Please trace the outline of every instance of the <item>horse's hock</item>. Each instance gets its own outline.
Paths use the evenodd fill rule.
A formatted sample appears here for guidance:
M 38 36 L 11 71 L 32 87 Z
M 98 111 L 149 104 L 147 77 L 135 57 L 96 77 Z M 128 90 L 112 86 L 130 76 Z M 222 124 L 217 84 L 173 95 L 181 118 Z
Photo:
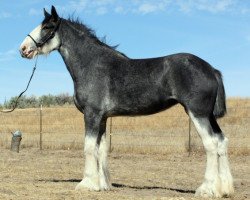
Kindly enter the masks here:
M 20 131 L 16 131 L 16 132 L 12 134 L 11 147 L 11 151 L 13 151 L 19 153 L 20 141 L 21 143 L 22 137 L 22 133 Z

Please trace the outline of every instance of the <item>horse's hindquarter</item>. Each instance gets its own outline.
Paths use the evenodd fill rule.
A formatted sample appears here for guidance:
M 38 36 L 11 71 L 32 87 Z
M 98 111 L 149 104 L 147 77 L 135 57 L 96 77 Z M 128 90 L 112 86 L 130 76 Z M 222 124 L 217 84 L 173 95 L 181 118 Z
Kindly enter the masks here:
M 198 57 L 191 54 L 186 54 L 177 54 L 171 55 L 166 57 L 164 63 L 169 66 L 169 70 L 166 77 L 168 83 L 171 87 L 173 94 L 177 98 L 183 96 L 188 96 L 190 97 L 201 92 L 209 92 L 217 86 L 217 80 L 216 80 L 214 68 L 211 67 L 207 62 L 203 60 Z
M 169 70 L 166 76 L 167 84 L 170 88 L 175 99 L 185 107 L 190 110 L 200 115 L 203 115 L 203 113 L 210 113 L 213 111 L 214 105 L 216 99 L 218 84 L 215 74 L 215 69 L 205 61 L 196 56 L 189 54 L 174 54 L 166 57 L 165 61 L 165 65 L 169 65 Z

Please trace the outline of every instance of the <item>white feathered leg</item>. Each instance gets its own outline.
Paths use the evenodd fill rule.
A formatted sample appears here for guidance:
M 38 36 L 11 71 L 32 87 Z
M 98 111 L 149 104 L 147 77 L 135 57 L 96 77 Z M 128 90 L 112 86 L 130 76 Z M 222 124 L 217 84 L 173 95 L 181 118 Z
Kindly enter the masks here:
M 110 177 L 108 169 L 108 163 L 107 159 L 108 151 L 105 134 L 104 133 L 101 139 L 98 154 L 99 171 L 100 189 L 101 190 L 109 190 L 111 188 Z
M 98 165 L 98 150 L 97 141 L 96 137 L 94 137 L 86 135 L 85 138 L 85 145 L 84 149 L 85 157 L 85 166 L 84 177 L 82 181 L 77 185 L 75 189 L 78 190 L 86 189 L 98 191 L 100 190 L 99 182 Z
M 210 124 L 209 119 L 205 118 L 196 118 L 192 113 L 188 113 L 194 123 L 195 126 L 202 140 L 207 156 L 207 162 L 205 175 L 205 179 L 203 183 L 201 185 L 196 191 L 196 196 L 209 197 L 222 197 L 220 185 L 221 187 L 221 185 L 219 177 L 218 164 L 218 139 L 217 137 L 213 137 L 212 130 Z
M 227 151 L 228 140 L 225 136 L 224 138 L 221 142 L 221 140 L 218 141 L 218 146 L 219 164 L 219 175 L 221 182 L 221 192 L 223 196 L 231 196 L 234 192 L 233 180 L 229 166 Z

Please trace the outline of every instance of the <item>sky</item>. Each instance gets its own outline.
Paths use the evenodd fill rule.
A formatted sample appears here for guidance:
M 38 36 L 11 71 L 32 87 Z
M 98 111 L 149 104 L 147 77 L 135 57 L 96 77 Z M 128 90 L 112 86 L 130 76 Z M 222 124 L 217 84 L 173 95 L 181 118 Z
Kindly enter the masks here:
M 18 94 L 26 88 L 35 60 L 28 60 L 21 57 L 19 53 L 19 47 L 23 40 L 43 19 L 43 7 L 50 11 L 51 5 L 55 6 L 60 16 L 64 18 L 73 17 L 78 18 L 85 24 L 95 30 L 98 37 L 106 37 L 106 42 L 110 45 L 119 45 L 117 49 L 131 58 L 140 58 L 157 57 L 182 52 L 192 53 L 200 57 L 222 72 L 226 91 L 228 97 L 250 97 L 250 0 L 244 0 L 72 0 L 68 1 L 62 0 L 58 1 L 38 0 L 15 0 L 11 2 L 6 0 L 0 0 L 0 104 Z M 32 95 L 39 96 L 47 94 L 55 94 L 66 93 L 73 94 L 73 83 L 59 53 L 56 51 L 47 56 L 39 56 L 37 70 L 26 95 Z

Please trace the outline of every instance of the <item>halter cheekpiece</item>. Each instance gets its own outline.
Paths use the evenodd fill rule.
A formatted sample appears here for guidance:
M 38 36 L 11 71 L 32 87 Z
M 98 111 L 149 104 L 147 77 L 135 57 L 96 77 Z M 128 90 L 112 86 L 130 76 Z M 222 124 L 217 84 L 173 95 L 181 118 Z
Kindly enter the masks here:
M 55 36 L 55 34 L 59 27 L 61 22 L 61 18 L 59 18 L 58 22 L 53 30 L 47 34 L 43 37 L 42 37 L 40 42 L 37 42 L 30 34 L 26 35 L 31 38 L 35 44 L 37 48 L 39 48 L 43 46 L 44 45 Z

